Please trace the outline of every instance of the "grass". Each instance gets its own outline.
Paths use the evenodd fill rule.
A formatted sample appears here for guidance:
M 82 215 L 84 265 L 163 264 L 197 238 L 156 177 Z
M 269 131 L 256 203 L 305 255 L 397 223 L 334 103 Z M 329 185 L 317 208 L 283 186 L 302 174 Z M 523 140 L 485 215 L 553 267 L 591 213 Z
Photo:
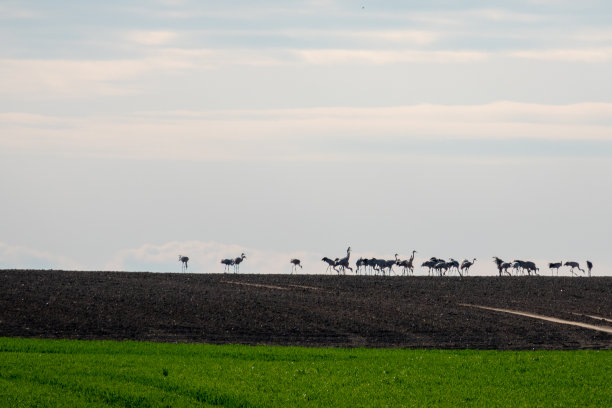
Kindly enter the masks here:
M 148 343 L 144 342 L 76 341 L 0 338 L 0 407 L 73 407 L 77 406 L 108 407 L 192 407 L 196 406 L 255 407 L 321 406 L 328 407 L 472 406 L 493 407 L 612 406 L 612 351 L 527 351 L 523 352 L 374 349 L 325 349 Z

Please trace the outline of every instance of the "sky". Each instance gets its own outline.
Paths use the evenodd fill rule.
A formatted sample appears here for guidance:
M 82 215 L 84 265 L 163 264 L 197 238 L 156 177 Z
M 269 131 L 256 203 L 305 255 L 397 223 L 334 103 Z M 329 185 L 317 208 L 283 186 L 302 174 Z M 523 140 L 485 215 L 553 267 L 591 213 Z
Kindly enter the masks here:
M 477 259 L 472 274 L 497 274 L 492 258 L 533 260 L 547 276 L 547 262 L 592 260 L 594 275 L 612 275 L 612 216 L 612 3 L 603 0 L 429 1 L 344 0 L 215 2 L 179 0 L 105 2 L 0 0 L 0 239 L 0 269 L 13 268 L 181 272 L 178 254 L 190 257 L 189 272 L 222 273 L 221 259 L 247 254 L 240 273 L 289 273 L 293 256 L 302 259 L 304 274 L 327 273 L 321 257 L 342 257 L 350 245 L 353 257 L 408 258 L 414 249 L 418 264 L 429 258 Z

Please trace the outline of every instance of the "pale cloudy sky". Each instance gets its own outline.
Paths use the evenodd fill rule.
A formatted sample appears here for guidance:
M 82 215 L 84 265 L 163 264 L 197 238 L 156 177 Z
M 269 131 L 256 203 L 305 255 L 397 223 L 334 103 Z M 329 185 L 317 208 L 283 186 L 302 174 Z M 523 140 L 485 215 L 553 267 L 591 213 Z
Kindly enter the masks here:
M 302 257 L 305 273 L 324 273 L 321 256 L 340 257 L 351 244 L 354 256 L 406 257 L 416 248 L 418 263 L 429 257 L 478 258 L 474 273 L 495 274 L 492 256 L 535 260 L 547 275 L 547 261 L 594 261 L 594 274 L 612 274 L 612 79 L 612 3 L 603 0 L 435 1 L 241 1 L 219 2 L 168 0 L 85 2 L 0 1 L 0 177 L 2 221 L 0 225 L 0 268 L 62 268 L 95 270 L 180 271 L 177 255 L 189 255 L 192 272 L 223 272 L 219 259 L 248 254 L 241 271 L 255 273 L 287 273 L 291 256 Z

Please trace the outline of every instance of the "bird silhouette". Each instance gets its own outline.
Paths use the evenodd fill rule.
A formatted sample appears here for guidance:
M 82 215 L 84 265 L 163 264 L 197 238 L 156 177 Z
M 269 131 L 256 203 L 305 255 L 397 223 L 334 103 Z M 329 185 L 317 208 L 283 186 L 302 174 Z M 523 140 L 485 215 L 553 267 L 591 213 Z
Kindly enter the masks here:
M 593 265 L 591 261 L 587 260 L 586 262 L 588 270 L 588 276 L 591 277 L 591 272 Z
M 525 261 L 524 263 L 524 267 L 527 271 L 528 275 L 532 275 L 531 274 L 532 271 L 534 275 L 538 275 L 537 271 L 539 271 L 539 269 L 534 262 L 530 261 Z
M 495 256 L 493 258 L 495 263 L 496 263 L 498 269 L 499 275 L 500 276 L 502 276 L 502 265 L 504 262 L 503 260 Z
M 559 268 L 563 266 L 563 263 L 561 262 L 557 262 L 555 263 L 549 263 L 549 268 L 551 271 L 551 275 L 553 275 L 553 271 L 551 270 L 555 269 L 558 277 L 558 272 Z
M 358 275 L 361 268 L 365 268 L 367 265 L 367 259 L 361 258 L 359 258 L 356 262 L 356 266 L 355 273 Z
M 334 269 L 336 270 L 339 275 L 340 271 L 336 269 L 336 267 L 340 267 L 343 274 L 345 274 L 345 270 L 348 269 L 352 271 L 353 273 L 353 269 L 349 266 L 350 255 L 351 251 L 350 245 L 347 249 L 347 254 L 345 257 L 341 258 L 336 258 L 335 263 Z
M 299 259 L 295 258 L 293 259 L 291 259 L 290 262 L 292 265 L 292 269 L 291 273 L 295 272 L 298 266 L 302 269 L 301 261 Z
M 437 264 L 438 260 L 437 258 L 433 257 L 426 261 L 421 264 L 421 267 L 427 267 L 428 269 L 428 275 L 431 276 L 433 271 L 435 270 L 435 265 Z
M 233 266 L 235 261 L 234 259 L 223 259 L 222 258 L 221 263 L 225 265 L 224 269 L 224 273 L 229 272 L 230 265 L 231 266 Z
M 407 260 L 399 260 L 396 262 L 398 266 L 402 267 L 402 271 L 403 275 L 408 275 L 408 271 L 412 276 L 414 271 L 413 268 L 414 254 L 418 251 L 414 250 L 413 249 L 411 257 Z
M 245 258 L 246 260 L 246 256 L 243 252 L 241 255 L 241 256 L 234 259 L 234 272 L 237 273 L 239 272 L 239 267 Z
M 178 257 L 179 260 L 182 264 L 182 272 L 184 272 L 188 267 L 188 265 L 189 257 L 180 255 Z
M 584 275 L 585 271 L 581 268 L 580 267 L 578 262 L 570 261 L 568 261 L 563 265 L 568 266 L 572 269 L 569 271 L 573 274 L 572 275 L 578 276 L 577 275 L 574 271 L 575 268 L 578 268 Z
M 502 262 L 501 268 L 507 275 L 511 275 L 511 273 L 507 270 L 510 269 L 512 267 L 512 263 L 508 262 L 504 262 L 503 264 Z
M 461 270 L 462 270 L 464 275 L 467 275 L 471 266 L 475 263 L 476 259 L 477 258 L 473 258 L 472 262 L 467 259 L 464 260 L 461 265 Z
M 327 263 L 328 267 L 327 265 L 326 273 L 330 268 L 334 268 L 335 271 L 336 261 L 331 259 L 327 257 L 323 257 L 321 260 L 326 263 Z

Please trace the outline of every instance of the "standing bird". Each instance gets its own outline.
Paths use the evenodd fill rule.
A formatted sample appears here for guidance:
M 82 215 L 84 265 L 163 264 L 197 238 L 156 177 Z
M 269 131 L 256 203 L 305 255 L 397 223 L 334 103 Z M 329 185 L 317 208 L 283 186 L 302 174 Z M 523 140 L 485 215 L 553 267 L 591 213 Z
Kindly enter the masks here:
M 359 275 L 359 272 L 361 268 L 365 268 L 367 265 L 367 259 L 361 258 L 359 258 L 356 262 L 356 267 L 355 271 L 356 275 Z
M 244 253 L 242 253 L 241 256 L 234 259 L 234 272 L 237 273 L 239 272 L 239 268 L 240 264 L 246 257 Z
M 585 271 L 581 268 L 580 269 L 579 263 L 573 261 L 572 261 L 565 262 L 564 266 L 568 266 L 571 268 L 570 273 L 571 271 L 572 275 L 578 276 L 574 273 L 574 268 L 578 268 L 584 275 Z
M 223 259 L 222 258 L 221 263 L 225 265 L 224 269 L 224 273 L 229 272 L 229 268 L 234 265 L 234 259 Z
M 551 276 L 553 276 L 553 271 L 551 270 L 555 269 L 558 277 L 558 270 L 563 264 L 562 262 L 558 262 L 556 263 L 549 263 L 549 268 L 551 271 Z
M 405 277 L 409 272 L 412 276 L 413 274 L 413 268 L 414 254 L 418 251 L 414 250 L 413 249 L 412 254 L 412 255 L 409 260 L 397 260 L 396 263 L 398 266 L 402 267 L 402 273 Z M 396 257 L 397 259 L 397 255 L 396 253 Z
M 302 268 L 301 262 L 299 259 L 295 258 L 293 259 L 291 259 L 290 262 L 292 264 L 292 268 L 291 273 L 295 272 L 298 266 L 301 268 Z
M 591 277 L 591 272 L 593 265 L 591 261 L 587 260 L 586 262 L 588 270 L 588 276 Z
M 185 270 L 189 267 L 188 266 L 189 257 L 180 255 L 178 257 L 180 262 L 182 263 L 182 272 L 187 271 Z
M 502 275 L 502 266 L 504 262 L 504 261 L 499 258 L 495 256 L 494 258 L 493 256 L 494 262 L 496 263 L 499 273 L 500 278 Z

